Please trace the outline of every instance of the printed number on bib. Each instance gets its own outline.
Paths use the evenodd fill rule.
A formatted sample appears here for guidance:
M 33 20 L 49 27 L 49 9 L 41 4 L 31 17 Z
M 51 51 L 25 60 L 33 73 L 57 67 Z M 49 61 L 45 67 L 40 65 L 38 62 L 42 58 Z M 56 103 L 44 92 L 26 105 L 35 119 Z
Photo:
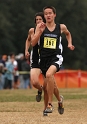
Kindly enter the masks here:
M 56 49 L 56 38 L 54 38 L 44 37 L 44 48 Z

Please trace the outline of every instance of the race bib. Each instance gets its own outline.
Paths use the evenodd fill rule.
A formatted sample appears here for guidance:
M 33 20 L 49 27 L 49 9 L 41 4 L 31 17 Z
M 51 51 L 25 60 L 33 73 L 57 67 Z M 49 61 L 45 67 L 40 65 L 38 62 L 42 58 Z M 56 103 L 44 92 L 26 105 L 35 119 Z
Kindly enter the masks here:
M 56 43 L 57 39 L 55 38 L 44 37 L 44 48 L 56 49 Z

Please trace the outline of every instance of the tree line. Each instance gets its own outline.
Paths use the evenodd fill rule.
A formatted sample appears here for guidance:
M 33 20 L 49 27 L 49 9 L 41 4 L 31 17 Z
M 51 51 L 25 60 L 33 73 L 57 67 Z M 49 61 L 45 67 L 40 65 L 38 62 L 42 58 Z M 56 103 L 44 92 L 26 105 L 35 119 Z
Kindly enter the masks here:
M 38 0 L 0 0 L 0 54 L 9 54 L 9 52 L 14 51 L 16 55 L 17 54 L 20 53 L 24 53 L 25 43 L 28 33 L 29 28 L 34 27 L 34 17 L 36 12 L 42 11 L 43 7 L 49 5 L 55 6 L 57 14 L 56 19 L 56 23 L 64 23 L 68 28 L 71 33 L 73 41 L 74 46 L 75 44 L 75 49 L 74 51 L 70 51 L 67 47 L 67 43 L 66 39 L 64 35 L 62 35 L 62 41 L 64 52 L 63 51 L 64 61 L 64 68 L 73 69 L 79 69 L 86 70 L 87 68 L 87 57 L 86 59 L 87 51 L 87 41 L 86 43 L 87 37 L 86 33 L 87 27 L 87 18 L 86 14 L 87 10 L 87 1 L 85 0 L 84 1 L 80 0 L 66 0 L 68 1 L 62 0 L 49 0 L 51 1 L 43 0 L 44 1 Z

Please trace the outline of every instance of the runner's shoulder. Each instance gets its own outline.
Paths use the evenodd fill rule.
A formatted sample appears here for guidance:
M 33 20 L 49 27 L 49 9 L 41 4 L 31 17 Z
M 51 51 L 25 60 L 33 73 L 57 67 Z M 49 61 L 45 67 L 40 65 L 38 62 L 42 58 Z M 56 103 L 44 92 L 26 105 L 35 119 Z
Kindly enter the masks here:
M 30 28 L 29 31 L 29 33 L 33 33 L 34 32 L 34 28 Z

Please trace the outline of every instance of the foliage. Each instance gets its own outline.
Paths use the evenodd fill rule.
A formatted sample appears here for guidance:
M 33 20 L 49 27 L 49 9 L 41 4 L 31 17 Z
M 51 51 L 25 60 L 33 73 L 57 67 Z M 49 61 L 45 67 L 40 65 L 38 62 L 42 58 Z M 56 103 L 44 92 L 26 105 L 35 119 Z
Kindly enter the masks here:
M 63 34 L 62 38 L 63 37 L 62 41 L 64 50 L 63 54 L 64 58 L 64 67 L 70 69 L 79 69 L 86 70 L 87 68 L 87 57 L 86 59 L 87 52 L 86 47 L 87 49 L 87 41 L 86 43 L 87 37 L 86 32 L 87 26 L 86 21 L 87 23 L 87 15 L 86 17 L 87 7 L 86 0 L 82 1 L 83 0 L 71 0 L 73 1 L 67 0 L 68 1 L 62 0 L 52 0 L 48 1 L 44 0 L 45 1 L 37 0 L 0 0 L 0 54 L 9 54 L 10 51 L 14 51 L 17 54 L 21 52 L 24 53 L 25 43 L 27 36 L 29 28 L 34 27 L 34 17 L 35 13 L 42 10 L 44 6 L 51 5 L 55 7 L 56 8 L 57 16 L 55 21 L 60 23 L 64 23 L 68 28 L 72 35 L 73 43 L 75 45 L 75 49 L 73 52 L 67 49 L 67 42 L 65 37 Z

